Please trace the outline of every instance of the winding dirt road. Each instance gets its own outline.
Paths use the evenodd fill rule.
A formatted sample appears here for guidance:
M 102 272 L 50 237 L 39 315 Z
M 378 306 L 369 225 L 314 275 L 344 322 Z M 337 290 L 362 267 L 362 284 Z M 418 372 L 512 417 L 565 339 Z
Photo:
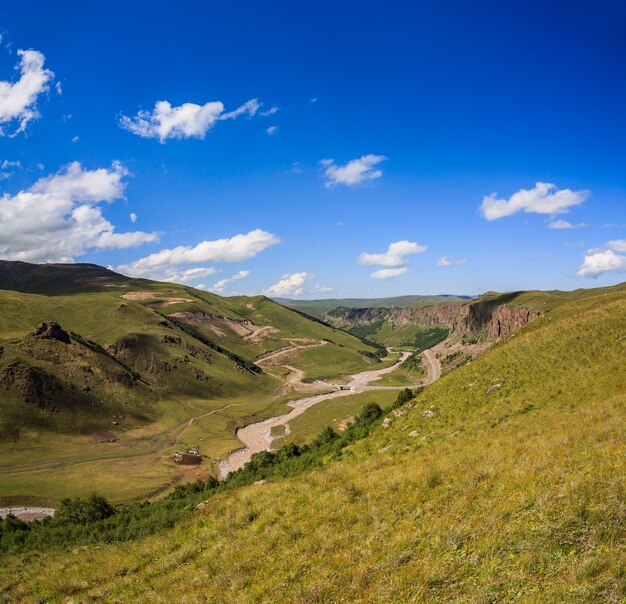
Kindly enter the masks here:
M 349 381 L 344 385 L 331 384 L 326 382 L 320 382 L 327 387 L 336 388 L 332 392 L 299 399 L 288 403 L 293 409 L 286 414 L 249 425 L 237 431 L 237 436 L 245 446 L 229 454 L 225 459 L 220 462 L 220 478 L 225 478 L 229 473 L 242 467 L 254 454 L 271 448 L 272 438 L 271 433 L 273 428 L 279 426 L 285 426 L 286 431 L 290 421 L 302 414 L 311 407 L 323 401 L 345 396 L 356 394 L 370 390 L 400 390 L 405 387 L 389 386 L 369 386 L 385 374 L 395 371 L 410 356 L 410 352 L 402 352 L 400 358 L 393 366 L 383 369 L 367 371 L 351 375 Z M 440 377 L 440 370 L 439 363 L 429 350 L 422 353 L 430 366 L 428 378 L 421 385 L 432 383 Z
M 422 354 L 427 361 L 430 367 L 429 378 L 427 383 L 431 383 L 439 379 L 441 375 L 441 366 L 439 362 L 431 350 L 425 350 Z

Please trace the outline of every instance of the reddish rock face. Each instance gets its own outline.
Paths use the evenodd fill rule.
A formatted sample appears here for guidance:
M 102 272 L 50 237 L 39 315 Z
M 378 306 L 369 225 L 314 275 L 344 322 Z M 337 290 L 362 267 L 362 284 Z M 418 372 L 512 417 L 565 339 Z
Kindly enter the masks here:
M 386 321 L 394 326 L 414 325 L 421 328 L 445 327 L 458 334 L 481 340 L 494 341 L 513 332 L 539 316 L 539 312 L 529 308 L 499 303 L 495 301 L 477 301 L 460 304 L 436 304 L 424 306 L 408 307 L 346 309 L 345 312 L 326 315 L 326 321 L 337 327 L 346 328 Z

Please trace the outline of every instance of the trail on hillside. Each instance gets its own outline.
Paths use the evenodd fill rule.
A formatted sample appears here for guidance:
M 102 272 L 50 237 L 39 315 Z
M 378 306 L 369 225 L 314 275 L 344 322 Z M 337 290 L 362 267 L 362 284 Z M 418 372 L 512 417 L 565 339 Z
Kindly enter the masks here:
M 311 407 L 323 401 L 356 394 L 371 390 L 403 390 L 404 386 L 371 386 L 370 383 L 379 379 L 384 375 L 398 369 L 411 354 L 405 351 L 394 365 L 383 369 L 366 371 L 351 375 L 349 381 L 345 384 L 334 384 L 327 382 L 319 382 L 319 384 L 335 389 L 331 392 L 299 399 L 287 404 L 293 409 L 286 414 L 251 424 L 237 431 L 237 437 L 243 442 L 244 447 L 234 451 L 220 462 L 220 478 L 224 478 L 231 472 L 240 468 L 249 461 L 253 454 L 270 449 L 273 438 L 271 434 L 273 428 L 280 426 L 288 427 L 289 422 L 302 414 Z M 423 355 L 429 366 L 428 376 L 421 384 L 426 385 L 438 380 L 441 373 L 438 361 L 430 351 L 425 351 Z
M 320 347 L 328 344 L 329 342 L 325 340 L 316 342 L 298 345 L 292 343 L 288 346 L 282 347 L 274 351 L 262 354 L 253 361 L 258 365 L 266 364 L 271 360 L 284 355 L 290 354 L 297 351 L 302 350 Z
M 427 362 L 429 366 L 429 378 L 428 383 L 431 383 L 439 379 L 441 375 L 441 366 L 439 360 L 435 356 L 430 348 L 429 350 L 426 350 L 422 353 Z

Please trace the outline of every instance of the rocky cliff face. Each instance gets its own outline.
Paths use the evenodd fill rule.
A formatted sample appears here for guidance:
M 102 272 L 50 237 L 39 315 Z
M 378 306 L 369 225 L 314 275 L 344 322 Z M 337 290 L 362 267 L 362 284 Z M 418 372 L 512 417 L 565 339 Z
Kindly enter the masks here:
M 461 326 L 460 332 L 465 333 L 471 337 L 484 338 L 491 342 L 512 333 L 538 317 L 540 313 L 534 309 L 521 306 L 478 301 L 472 304 L 467 305 L 467 313 Z
M 448 303 L 409 307 L 337 309 L 326 315 L 326 321 L 336 327 L 344 329 L 381 322 L 386 322 L 395 327 L 410 325 L 422 328 L 443 327 L 450 329 L 453 333 L 473 339 L 492 341 L 509 334 L 539 316 L 539 312 L 534 309 L 502 303 L 497 300 L 486 301 L 480 300 L 460 304 Z

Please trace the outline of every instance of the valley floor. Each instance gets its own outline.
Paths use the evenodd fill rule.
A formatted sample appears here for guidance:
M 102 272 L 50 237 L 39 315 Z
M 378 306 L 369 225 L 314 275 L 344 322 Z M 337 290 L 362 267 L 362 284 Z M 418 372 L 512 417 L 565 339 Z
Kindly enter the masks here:
M 269 447 L 271 440 L 262 435 L 253 439 L 253 447 L 246 436 L 257 431 L 258 423 L 250 420 L 260 417 L 262 423 L 272 418 L 284 418 L 276 421 L 282 426 L 314 404 L 330 398 L 348 396 L 378 388 L 367 385 L 398 366 L 394 356 L 380 364 L 384 369 L 370 370 L 348 377 L 353 381 L 348 390 L 338 390 L 347 386 L 324 381 L 304 382 L 305 372 L 285 363 L 297 363 L 301 352 L 327 345 L 326 341 L 298 343 L 256 361 L 283 384 L 267 399 L 245 399 L 220 405 L 219 401 L 186 403 L 178 414 L 169 414 L 170 419 L 178 418 L 180 422 L 173 425 L 157 424 L 126 432 L 117 442 L 94 443 L 90 437 L 55 437 L 56 452 L 47 441 L 21 450 L 19 443 L 7 443 L 0 447 L 0 502 L 15 501 L 18 505 L 11 506 L 17 510 L 22 507 L 20 499 L 31 501 L 66 496 L 83 496 L 95 491 L 105 493 L 112 502 L 119 503 L 163 494 L 178 483 L 203 480 L 216 473 L 224 475 L 226 468 L 240 467 L 256 451 Z M 172 463 L 173 452 L 197 445 L 208 458 L 201 466 L 177 466 Z M 309 393 L 327 393 L 308 399 L 298 398 Z M 341 417 L 341 406 L 337 405 L 335 416 Z M 238 422 L 248 427 L 236 431 Z M 65 485 L 64 491 L 59 491 L 59 485 Z M 394 391 L 400 387 L 386 387 Z M 232 436 L 227 436 L 231 425 Z

